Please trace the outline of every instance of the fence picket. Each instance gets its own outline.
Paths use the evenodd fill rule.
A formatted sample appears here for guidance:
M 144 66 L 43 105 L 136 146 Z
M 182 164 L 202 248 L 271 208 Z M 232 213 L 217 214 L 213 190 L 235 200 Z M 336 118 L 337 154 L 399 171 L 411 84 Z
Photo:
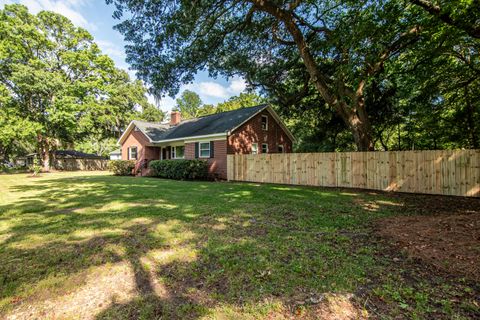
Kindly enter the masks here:
M 379 152 L 307 153 L 243 155 L 228 155 L 227 168 L 227 176 L 229 180 L 334 187 L 343 187 L 360 188 L 391 191 L 408 192 L 476 197 L 480 197 L 480 150 L 463 150 L 447 151 L 433 150 L 431 151 L 399 151 Z

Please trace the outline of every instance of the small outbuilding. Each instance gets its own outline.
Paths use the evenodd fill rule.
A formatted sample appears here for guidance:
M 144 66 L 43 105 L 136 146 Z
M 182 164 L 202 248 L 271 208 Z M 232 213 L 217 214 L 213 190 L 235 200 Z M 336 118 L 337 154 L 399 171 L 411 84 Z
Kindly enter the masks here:
M 74 171 L 77 170 L 106 170 L 106 166 L 107 160 L 105 157 L 99 156 L 95 154 L 85 153 L 80 151 L 72 150 L 55 150 L 52 154 L 51 162 L 50 165 L 53 169 L 58 170 Z M 39 156 L 37 153 L 32 153 L 22 157 L 18 158 L 16 161 L 17 164 L 22 164 L 26 166 L 29 166 L 33 164 L 33 159 Z
M 110 152 L 109 156 L 110 160 L 121 160 L 122 158 L 121 149 L 117 149 L 115 150 L 111 152 Z

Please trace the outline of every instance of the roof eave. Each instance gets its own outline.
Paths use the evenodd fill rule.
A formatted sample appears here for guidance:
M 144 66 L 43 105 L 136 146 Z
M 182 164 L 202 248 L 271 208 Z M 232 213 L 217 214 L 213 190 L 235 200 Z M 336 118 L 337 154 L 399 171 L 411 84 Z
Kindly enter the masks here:
M 135 120 L 132 120 L 129 124 L 126 129 L 117 142 L 117 145 L 122 145 L 123 143 L 135 126 Z M 142 134 L 148 139 L 150 143 L 153 143 L 152 139 L 138 126 L 137 127 Z
M 297 142 L 295 138 L 288 128 L 285 126 L 283 122 L 279 116 L 271 106 L 271 105 L 267 104 L 266 105 L 244 121 L 232 129 L 228 131 L 227 135 L 229 135 L 239 128 L 244 124 L 250 120 L 264 110 L 268 110 L 270 114 L 274 117 L 277 122 L 282 128 L 293 142 Z
M 171 139 L 167 139 L 155 141 L 152 141 L 152 143 L 162 143 L 178 141 L 185 140 L 191 140 L 208 138 L 215 137 L 220 137 L 227 136 L 227 133 L 225 132 L 220 132 L 222 133 L 217 133 L 205 135 L 191 136 L 182 137 L 178 138 Z

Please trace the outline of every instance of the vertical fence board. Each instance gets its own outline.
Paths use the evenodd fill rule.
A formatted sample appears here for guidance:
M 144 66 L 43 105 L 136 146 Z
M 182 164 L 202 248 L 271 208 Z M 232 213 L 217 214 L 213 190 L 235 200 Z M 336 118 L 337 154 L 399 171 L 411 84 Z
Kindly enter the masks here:
M 480 197 L 480 150 L 434 150 L 432 151 L 401 151 L 379 152 L 309 153 L 242 155 L 228 155 L 227 162 L 227 176 L 229 180 L 317 186 L 336 187 L 348 187 L 392 191 L 450 195 L 476 197 Z

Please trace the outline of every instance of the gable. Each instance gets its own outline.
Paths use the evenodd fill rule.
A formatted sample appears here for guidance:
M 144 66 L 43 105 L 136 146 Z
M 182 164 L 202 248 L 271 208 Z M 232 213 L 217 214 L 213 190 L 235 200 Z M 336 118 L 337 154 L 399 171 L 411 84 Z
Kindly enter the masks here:
M 205 137 L 226 136 L 238 128 L 244 123 L 262 111 L 267 110 L 286 133 L 293 141 L 294 139 L 290 132 L 284 125 L 273 109 L 268 105 L 263 104 L 258 106 L 238 109 L 184 121 L 177 125 L 173 126 L 165 124 L 144 122 L 134 120 L 129 125 L 118 141 L 119 144 L 124 143 L 125 139 L 132 131 L 136 129 L 142 133 L 148 139 L 150 143 L 155 143 Z
M 253 121 L 260 121 L 262 114 L 269 115 L 269 122 L 274 121 L 275 125 L 277 125 L 291 141 L 292 142 L 296 141 L 293 135 L 280 118 L 278 114 L 274 111 L 274 109 L 269 106 L 268 107 L 263 110 L 264 111 L 259 112 L 232 130 L 231 133 L 237 133 L 242 130 L 244 130 L 245 126 L 249 124 Z M 257 124 L 260 125 L 260 123 Z

